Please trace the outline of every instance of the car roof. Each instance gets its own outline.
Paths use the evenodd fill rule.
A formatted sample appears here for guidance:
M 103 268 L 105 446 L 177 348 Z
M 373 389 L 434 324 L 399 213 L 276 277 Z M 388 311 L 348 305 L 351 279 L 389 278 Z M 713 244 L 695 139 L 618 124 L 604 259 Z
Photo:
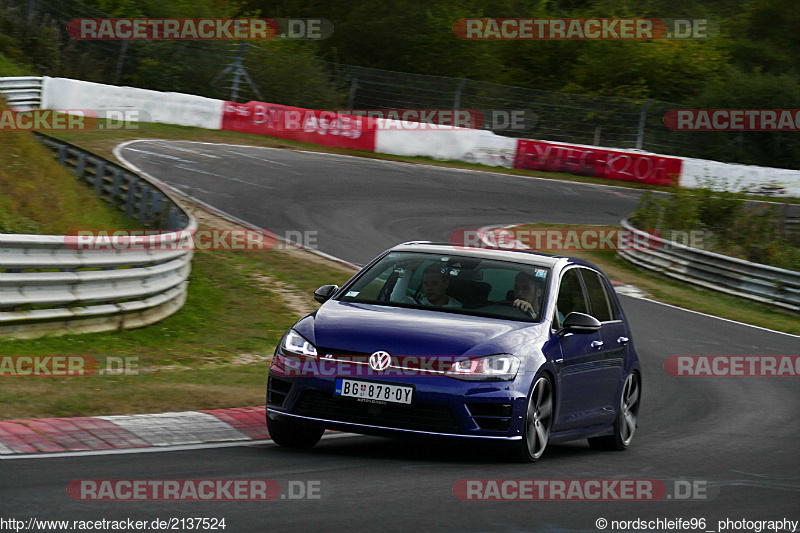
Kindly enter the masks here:
M 552 268 L 559 264 L 578 263 L 594 266 L 587 262 L 563 256 L 558 256 L 530 250 L 518 249 L 507 249 L 488 247 L 472 247 L 458 246 L 448 243 L 437 243 L 426 241 L 414 241 L 397 245 L 390 250 L 395 251 L 413 251 L 484 258 L 489 259 L 504 260 Z

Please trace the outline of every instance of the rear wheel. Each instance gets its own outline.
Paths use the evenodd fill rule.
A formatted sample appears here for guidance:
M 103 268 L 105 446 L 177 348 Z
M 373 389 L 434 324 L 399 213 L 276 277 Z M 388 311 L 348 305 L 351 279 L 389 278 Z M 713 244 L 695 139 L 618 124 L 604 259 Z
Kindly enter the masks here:
M 547 445 L 552 427 L 553 420 L 554 402 L 553 385 L 547 376 L 541 376 L 536 381 L 529 395 L 522 440 L 517 446 L 518 458 L 524 462 L 532 462 L 538 460 L 543 454 Z
M 266 419 L 267 427 L 270 438 L 276 443 L 282 446 L 297 448 L 310 448 L 316 445 L 321 438 L 325 430 L 324 428 L 305 425 L 296 422 L 275 420 L 267 416 Z
M 612 450 L 619 451 L 624 450 L 630 445 L 638 424 L 638 416 L 641 394 L 641 383 L 638 373 L 633 371 L 627 378 L 623 387 L 616 419 L 614 425 L 614 435 L 596 437 L 588 439 L 590 445 L 593 449 Z

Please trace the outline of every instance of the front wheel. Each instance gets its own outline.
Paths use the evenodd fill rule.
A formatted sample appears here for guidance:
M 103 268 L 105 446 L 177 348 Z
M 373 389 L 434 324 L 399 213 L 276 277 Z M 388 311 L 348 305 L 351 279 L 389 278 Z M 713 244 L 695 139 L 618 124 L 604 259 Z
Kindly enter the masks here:
M 590 446 L 595 449 L 622 451 L 629 447 L 638 425 L 638 417 L 641 395 L 641 381 L 637 372 L 633 371 L 628 376 L 623 387 L 616 419 L 615 419 L 613 435 L 592 438 L 588 439 Z
M 524 462 L 533 462 L 539 459 L 543 454 L 548 442 L 553 423 L 554 403 L 553 385 L 547 376 L 541 376 L 536 381 L 529 395 L 522 439 L 517 448 L 518 459 Z
M 310 448 L 316 445 L 319 441 L 324 433 L 325 429 L 320 427 L 309 426 L 290 421 L 281 421 L 272 419 L 267 414 L 266 421 L 269 437 L 276 443 L 282 446 L 296 448 Z

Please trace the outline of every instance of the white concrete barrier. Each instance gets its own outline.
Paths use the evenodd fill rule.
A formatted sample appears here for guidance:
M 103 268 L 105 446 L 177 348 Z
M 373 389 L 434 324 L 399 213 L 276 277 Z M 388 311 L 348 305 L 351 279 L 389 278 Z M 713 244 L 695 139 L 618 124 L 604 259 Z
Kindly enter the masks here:
M 486 130 L 467 129 L 444 126 L 437 128 L 435 125 L 403 122 L 379 118 L 376 133 L 375 152 L 398 155 L 430 157 L 437 160 L 456 160 L 493 166 L 512 167 L 516 150 L 517 139 L 500 136 Z
M 716 190 L 731 190 L 738 191 L 743 189 L 750 193 L 781 197 L 800 197 L 800 170 L 794 170 L 725 163 L 699 159 L 683 158 L 683 166 L 679 182 L 680 186 L 690 188 L 709 187 Z
M 105 119 L 108 111 L 125 111 L 139 113 L 140 121 L 172 124 L 197 127 L 217 130 L 221 129 L 224 101 L 180 93 L 161 92 L 130 87 L 115 86 L 62 78 L 44 77 L 41 101 L 42 109 L 92 110 Z M 109 117 L 126 120 L 135 120 L 135 114 L 124 114 L 122 119 L 117 113 Z

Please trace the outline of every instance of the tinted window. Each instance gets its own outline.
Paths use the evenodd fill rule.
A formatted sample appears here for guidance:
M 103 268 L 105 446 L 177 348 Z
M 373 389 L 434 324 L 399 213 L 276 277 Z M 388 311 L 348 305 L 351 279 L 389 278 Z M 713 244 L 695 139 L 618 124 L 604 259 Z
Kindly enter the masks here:
M 566 271 L 562 277 L 560 285 L 557 303 L 558 318 L 560 323 L 570 312 L 588 313 L 582 288 L 579 277 L 577 267 Z
M 621 314 L 618 306 L 614 297 L 614 292 L 607 279 L 601 276 L 611 310 L 611 314 L 612 320 L 621 320 Z
M 550 270 L 544 267 L 467 256 L 409 252 L 390 252 L 370 268 L 362 271 L 339 299 L 343 301 L 402 307 L 412 307 L 525 321 L 540 321 Z
M 604 289 L 602 280 L 596 272 L 585 269 L 581 269 L 589 300 L 591 309 L 591 315 L 603 322 L 612 320 L 611 314 L 607 297 Z

